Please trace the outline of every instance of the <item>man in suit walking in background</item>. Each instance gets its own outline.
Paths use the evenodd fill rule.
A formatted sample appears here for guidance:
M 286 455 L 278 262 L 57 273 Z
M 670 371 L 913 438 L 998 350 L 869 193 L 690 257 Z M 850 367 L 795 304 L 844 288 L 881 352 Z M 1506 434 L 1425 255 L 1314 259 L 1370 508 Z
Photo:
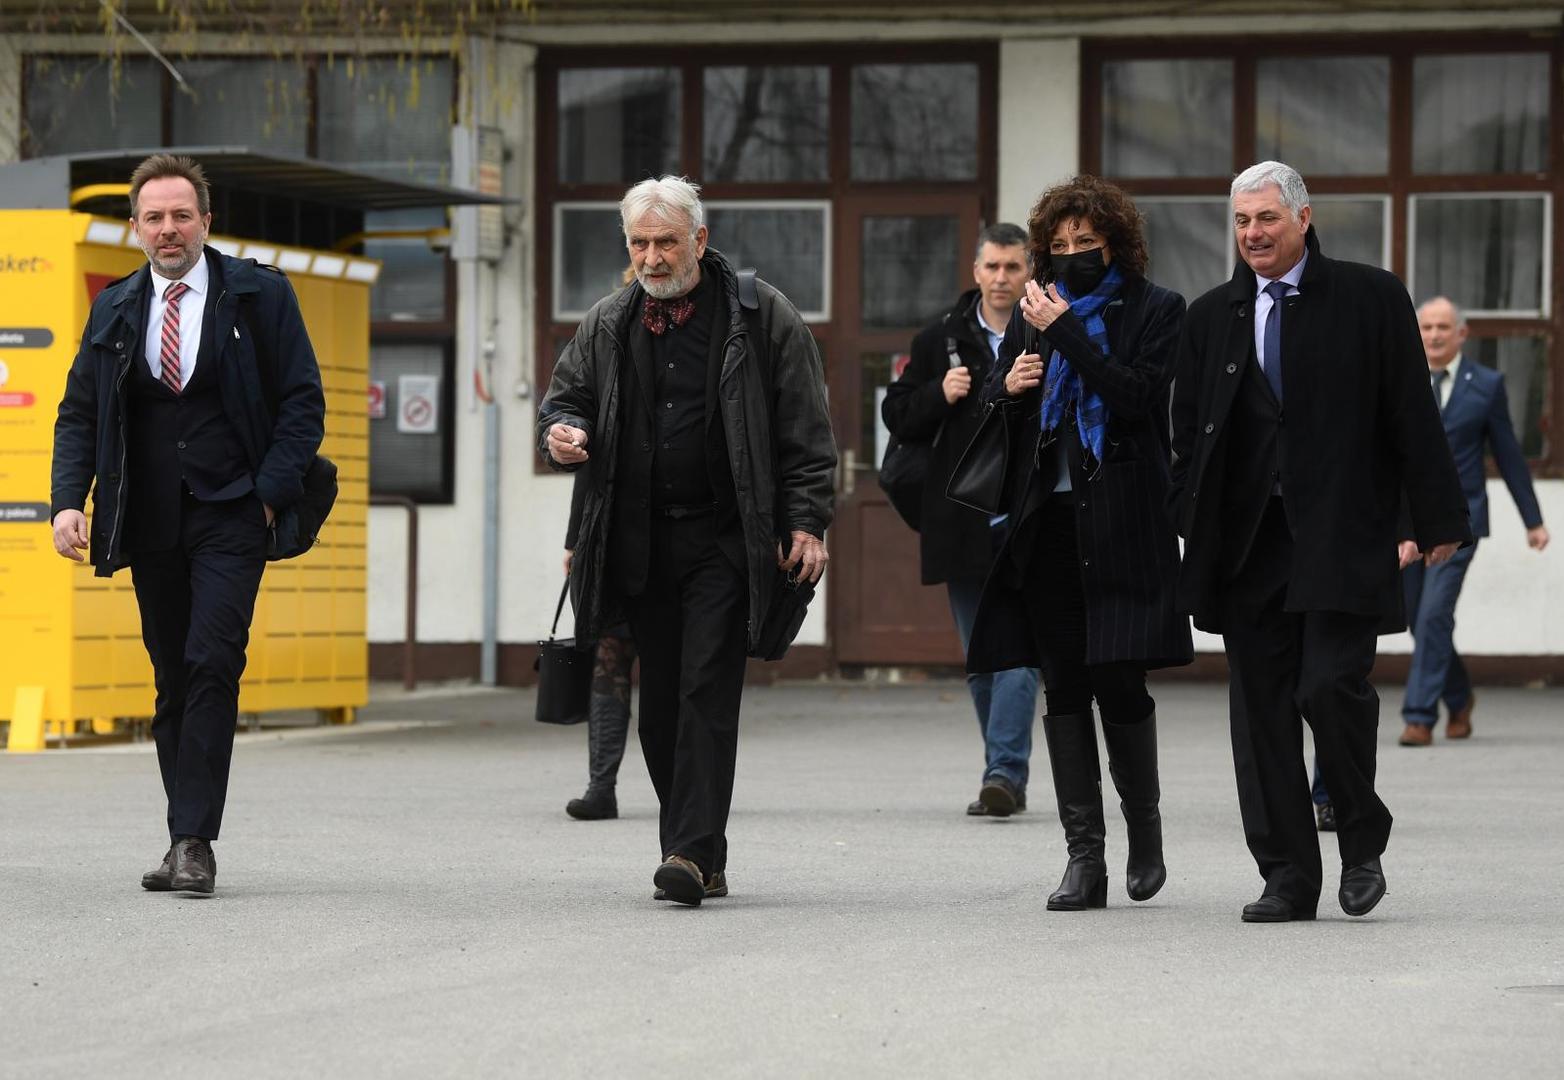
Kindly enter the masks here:
M 1470 542 L 1467 506 L 1426 385 L 1415 315 L 1402 283 L 1381 269 L 1326 258 L 1311 224 L 1309 192 L 1295 169 L 1275 161 L 1253 165 L 1233 181 L 1230 201 L 1240 261 L 1231 281 L 1194 301 L 1185 320 L 1173 404 L 1173 516 L 1186 542 L 1178 599 L 1199 628 L 1222 634 L 1229 664 L 1232 750 L 1245 838 L 1264 881 L 1262 896 L 1242 910 L 1246 923 L 1314 919 L 1322 884 L 1321 861 L 1303 762 L 1301 720 L 1312 727 L 1320 767 L 1335 804 L 1342 869 L 1338 899 L 1347 915 L 1366 915 L 1386 892 L 1381 856 L 1387 845 L 1393 816 L 1374 790 L 1378 698 L 1369 680 L 1379 634 L 1402 626 L 1396 551 L 1399 510 L 1404 493 L 1418 547 L 1435 566 Z
M 1468 331 L 1464 315 L 1448 297 L 1435 297 L 1418 308 L 1418 321 L 1433 390 L 1468 505 L 1474 542 L 1442 564 L 1427 566 L 1416 560 L 1416 542 L 1405 538 L 1401 546 L 1407 617 L 1415 643 L 1402 711 L 1405 726 L 1399 742 L 1403 746 L 1430 746 L 1440 700 L 1448 708 L 1447 738 L 1460 739 L 1470 737 L 1473 696 L 1469 675 L 1453 643 L 1455 606 L 1480 538 L 1490 535 L 1484 451 L 1490 449 L 1523 521 L 1529 548 L 1541 552 L 1550 542 L 1525 458 L 1514 432 L 1503 375 L 1462 355 Z
M 275 514 L 302 498 L 306 473 L 324 436 L 325 403 L 320 373 L 293 290 L 282 273 L 204 246 L 211 222 L 209 187 L 200 166 L 189 158 L 160 154 L 145 159 L 130 176 L 131 224 L 149 264 L 105 288 L 94 300 L 58 411 L 52 467 L 53 544 L 61 556 L 80 562 L 85 547 L 99 577 L 129 566 L 157 691 L 153 728 L 167 801 L 170 847 L 160 866 L 141 878 L 146 890 L 211 894 L 216 881 L 212 841 L 217 839 L 224 810 L 246 644 Z M 90 525 L 84 513 L 90 489 L 94 511 Z

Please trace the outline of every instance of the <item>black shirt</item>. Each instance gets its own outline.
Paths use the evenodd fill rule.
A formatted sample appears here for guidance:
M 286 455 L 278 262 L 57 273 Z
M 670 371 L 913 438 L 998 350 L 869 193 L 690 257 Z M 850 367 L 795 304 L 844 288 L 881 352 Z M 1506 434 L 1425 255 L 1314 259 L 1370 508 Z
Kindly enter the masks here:
M 711 505 L 714 501 L 706 450 L 708 368 L 718 305 L 712 274 L 705 273 L 689 297 L 695 304 L 695 313 L 680 327 L 670 322 L 664 335 L 651 335 L 654 383 L 654 416 L 656 439 L 653 458 L 651 503 L 654 507 Z

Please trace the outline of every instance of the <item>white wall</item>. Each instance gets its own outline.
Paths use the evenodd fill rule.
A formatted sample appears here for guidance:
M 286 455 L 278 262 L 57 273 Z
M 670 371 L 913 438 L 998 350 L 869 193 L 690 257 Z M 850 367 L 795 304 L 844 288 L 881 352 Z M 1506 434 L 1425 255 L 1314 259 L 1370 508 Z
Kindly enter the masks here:
M 1540 554 L 1526 547 L 1525 528 L 1502 480 L 1488 481 L 1491 536 L 1482 540 L 1466 578 L 1456 614 L 1455 644 L 1461 652 L 1473 655 L 1520 656 L 1555 655 L 1564 653 L 1564 621 L 1556 607 L 1564 595 L 1564 480 L 1539 480 L 1534 483 L 1544 519 L 1554 537 L 1548 548 Z M 1379 639 L 1379 651 L 1388 654 L 1411 652 L 1412 638 L 1402 632 Z M 1196 649 L 1202 652 L 1222 652 L 1221 637 L 1196 632 Z
M 533 421 L 538 392 L 531 384 L 535 334 L 533 264 L 533 49 L 527 45 L 475 43 L 463 71 L 463 120 L 501 128 L 509 154 L 505 169 L 506 193 L 523 201 L 507 218 L 514 227 L 502 261 L 496 267 L 458 268 L 455 448 L 455 498 L 452 506 L 419 508 L 419 640 L 427 642 L 474 642 L 482 639 L 483 584 L 484 410 L 475 386 L 474 369 L 483 369 L 495 400 L 501 429 L 499 641 L 517 642 L 545 636 L 562 577 L 560 567 L 570 494 L 569 477 L 533 474 Z M 407 516 L 401 509 L 379 508 L 371 510 L 369 636 L 375 642 L 402 640 Z M 492 361 L 483 360 L 487 341 L 495 346 Z
M 1019 224 L 1024 228 L 1033 203 L 1045 188 L 1078 172 L 1080 53 L 1079 39 L 1007 40 L 1001 41 L 998 95 L 998 220 Z

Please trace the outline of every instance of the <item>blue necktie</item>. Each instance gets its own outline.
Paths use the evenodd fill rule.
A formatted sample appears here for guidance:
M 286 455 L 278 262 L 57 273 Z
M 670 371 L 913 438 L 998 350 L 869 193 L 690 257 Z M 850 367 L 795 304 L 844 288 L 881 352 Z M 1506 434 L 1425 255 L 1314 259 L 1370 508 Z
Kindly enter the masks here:
M 1278 403 L 1283 401 L 1281 351 L 1281 340 L 1282 304 L 1289 286 L 1283 281 L 1273 281 L 1265 286 L 1265 290 L 1271 297 L 1273 302 L 1268 313 L 1264 330 L 1264 373 Z

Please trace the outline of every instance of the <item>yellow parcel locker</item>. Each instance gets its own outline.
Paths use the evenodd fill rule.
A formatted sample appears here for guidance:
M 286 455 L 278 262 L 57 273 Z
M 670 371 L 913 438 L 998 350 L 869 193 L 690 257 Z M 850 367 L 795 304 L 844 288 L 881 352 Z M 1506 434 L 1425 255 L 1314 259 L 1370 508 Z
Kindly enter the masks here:
M 155 696 L 128 571 L 106 580 L 54 554 L 49 521 L 50 475 L 54 417 L 93 297 L 108 283 L 136 269 L 145 261 L 125 223 L 64 210 L 0 210 L 0 720 L 9 721 L 11 749 L 38 748 L 43 728 L 69 734 L 91 719 L 150 716 Z M 379 266 L 368 260 L 212 237 L 212 247 L 244 256 L 246 246 L 262 248 L 265 260 L 287 266 L 329 392 L 323 453 L 339 464 L 338 501 L 315 549 L 295 561 L 270 564 L 263 578 L 239 700 L 243 712 L 314 707 L 347 721 L 367 700 L 365 520 L 367 513 L 369 294 Z

